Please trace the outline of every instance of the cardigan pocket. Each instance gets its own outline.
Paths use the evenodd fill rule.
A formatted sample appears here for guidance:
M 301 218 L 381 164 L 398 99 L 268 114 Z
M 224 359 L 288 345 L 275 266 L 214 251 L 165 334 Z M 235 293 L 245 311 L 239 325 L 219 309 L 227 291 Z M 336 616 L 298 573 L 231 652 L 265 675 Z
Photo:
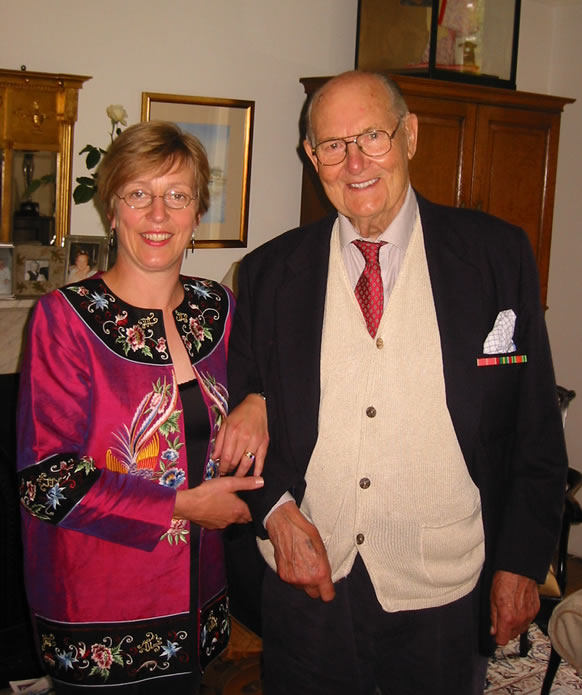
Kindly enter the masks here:
M 424 525 L 421 534 L 421 549 L 425 573 L 435 587 L 454 589 L 470 582 L 478 577 L 484 562 L 484 534 L 480 501 L 478 501 L 472 511 L 466 516 L 449 523 L 436 526 Z

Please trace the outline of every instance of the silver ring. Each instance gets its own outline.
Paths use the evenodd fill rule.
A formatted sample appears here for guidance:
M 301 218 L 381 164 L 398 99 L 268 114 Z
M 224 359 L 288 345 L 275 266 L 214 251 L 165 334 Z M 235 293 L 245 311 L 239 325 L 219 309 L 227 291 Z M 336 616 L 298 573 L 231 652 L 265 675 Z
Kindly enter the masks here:
M 254 456 L 256 455 L 249 451 L 245 451 L 247 452 L 244 452 L 244 455 L 250 459 L 252 463 L 253 462 L 254 462 L 256 457 Z

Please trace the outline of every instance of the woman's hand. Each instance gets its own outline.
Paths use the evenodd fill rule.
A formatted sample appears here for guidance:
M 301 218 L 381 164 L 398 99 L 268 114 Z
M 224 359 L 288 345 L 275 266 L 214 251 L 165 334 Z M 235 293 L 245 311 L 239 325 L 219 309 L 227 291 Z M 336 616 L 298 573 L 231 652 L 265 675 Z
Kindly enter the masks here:
M 185 519 L 207 529 L 221 529 L 233 523 L 245 523 L 251 521 L 251 517 L 248 507 L 236 494 L 238 490 L 253 490 L 262 487 L 264 483 L 263 479 L 255 476 L 242 478 L 234 477 L 216 478 L 205 481 L 198 486 L 187 490 L 177 491 L 173 517 L 177 519 Z
M 212 456 L 214 458 L 220 458 L 220 472 L 222 476 L 234 471 L 235 476 L 245 476 L 254 463 L 254 474 L 259 476 L 262 472 L 269 441 L 266 405 L 265 399 L 257 394 L 249 394 L 229 415 L 219 431 Z

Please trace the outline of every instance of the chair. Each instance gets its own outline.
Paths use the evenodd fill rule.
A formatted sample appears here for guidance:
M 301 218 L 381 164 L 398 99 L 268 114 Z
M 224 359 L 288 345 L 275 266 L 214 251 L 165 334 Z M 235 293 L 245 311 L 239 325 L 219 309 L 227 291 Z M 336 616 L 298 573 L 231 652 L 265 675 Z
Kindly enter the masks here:
M 564 510 L 559 540 L 554 561 L 551 566 L 544 584 L 539 586 L 540 604 L 540 609 L 535 619 L 536 623 L 547 636 L 548 624 L 555 608 L 565 597 L 567 584 L 567 567 L 569 535 L 571 526 L 582 522 L 582 509 L 574 496 L 582 487 L 582 473 L 570 467 L 568 470 Z M 560 662 L 560 655 L 552 646 L 548 667 L 540 695 L 548 695 Z M 574 391 L 558 386 L 557 390 L 563 425 L 565 425 L 569 403 L 577 396 Z M 520 636 L 520 655 L 525 656 L 529 653 L 530 644 L 527 631 Z
M 582 588 L 567 597 L 556 608 L 551 615 L 548 627 L 548 633 L 552 646 L 550 661 L 552 668 L 548 667 L 545 678 L 542 693 L 549 693 L 552 681 L 560 662 L 560 657 L 575 668 L 578 673 L 582 676 Z

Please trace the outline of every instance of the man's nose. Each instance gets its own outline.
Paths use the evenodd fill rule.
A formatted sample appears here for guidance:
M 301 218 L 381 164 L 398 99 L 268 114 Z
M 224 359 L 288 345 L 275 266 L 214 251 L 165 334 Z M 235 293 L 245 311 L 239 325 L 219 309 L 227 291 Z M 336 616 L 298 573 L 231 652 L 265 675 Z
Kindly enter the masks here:
M 346 142 L 346 163 L 349 170 L 358 170 L 362 168 L 364 164 L 364 155 L 359 147 L 355 137 L 354 139 Z

